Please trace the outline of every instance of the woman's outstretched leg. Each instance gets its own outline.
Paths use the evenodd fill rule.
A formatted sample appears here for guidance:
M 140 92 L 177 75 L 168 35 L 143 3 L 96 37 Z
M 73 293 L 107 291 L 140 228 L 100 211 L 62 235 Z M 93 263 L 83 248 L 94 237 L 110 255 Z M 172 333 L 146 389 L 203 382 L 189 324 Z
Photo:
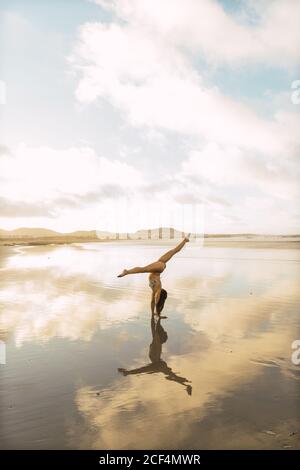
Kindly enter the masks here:
M 142 267 L 134 267 L 136 268 L 128 269 L 129 270 L 125 269 L 124 269 L 122 273 L 117 276 L 118 277 L 122 277 L 129 274 L 143 273 L 144 272 L 144 268 Z
M 169 251 L 159 258 L 159 261 L 161 261 L 165 263 L 169 261 L 172 257 L 182 249 L 187 242 L 189 242 L 189 238 L 185 237 L 176 247 Z
M 161 273 L 164 269 L 164 265 L 159 261 L 158 261 L 143 267 L 135 267 L 131 269 L 124 269 L 122 273 L 118 275 L 118 277 L 122 277 L 128 275 L 128 274 L 147 273 L 156 273 L 154 272 Z

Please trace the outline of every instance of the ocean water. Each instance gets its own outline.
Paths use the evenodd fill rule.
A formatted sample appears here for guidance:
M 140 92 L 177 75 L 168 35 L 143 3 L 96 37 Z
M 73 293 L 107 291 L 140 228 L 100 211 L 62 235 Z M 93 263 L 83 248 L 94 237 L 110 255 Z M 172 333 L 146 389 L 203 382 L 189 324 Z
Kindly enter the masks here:
M 0 247 L 0 337 L 2 349 L 6 354 L 6 364 L 0 364 L 0 449 L 170 449 L 277 449 L 300 448 L 300 366 L 292 362 L 292 342 L 300 338 L 300 251 L 293 249 L 269 249 L 206 247 L 191 244 L 170 261 L 162 277 L 162 284 L 169 294 L 160 320 L 150 318 L 150 291 L 146 274 L 133 275 L 118 279 L 117 274 L 126 268 L 153 262 L 169 247 L 159 245 L 113 242 L 54 246 Z

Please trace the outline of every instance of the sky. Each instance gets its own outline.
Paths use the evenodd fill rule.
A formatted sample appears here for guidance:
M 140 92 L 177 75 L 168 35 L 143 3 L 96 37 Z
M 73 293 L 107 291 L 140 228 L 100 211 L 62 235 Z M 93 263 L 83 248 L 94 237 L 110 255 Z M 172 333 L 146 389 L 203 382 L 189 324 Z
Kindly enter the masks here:
M 0 228 L 9 230 L 21 227 L 43 227 L 59 231 L 88 230 L 96 229 L 126 231 L 171 224 L 180 230 L 184 224 L 198 232 L 215 233 L 254 233 L 291 234 L 300 233 L 299 183 L 300 165 L 299 156 L 300 66 L 300 1 L 296 0 L 103 0 L 0 0 L 0 90 L 6 89 L 0 100 Z

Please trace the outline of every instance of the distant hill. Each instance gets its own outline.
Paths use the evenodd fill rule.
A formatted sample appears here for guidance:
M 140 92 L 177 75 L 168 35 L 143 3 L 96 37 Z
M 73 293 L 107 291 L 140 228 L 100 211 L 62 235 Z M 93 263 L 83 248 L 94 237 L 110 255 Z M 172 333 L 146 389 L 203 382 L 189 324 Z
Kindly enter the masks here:
M 68 233 L 62 234 L 63 235 L 78 237 L 86 237 L 95 238 L 97 237 L 97 233 L 96 230 L 92 230 L 90 231 L 76 231 Z
M 134 240 L 159 239 L 173 238 L 177 239 L 182 237 L 182 232 L 170 227 L 162 227 L 160 228 L 156 228 L 140 230 L 133 233 L 121 233 L 117 234 L 112 232 L 106 231 L 90 230 L 92 231 L 77 231 L 64 233 L 42 228 L 20 228 L 13 230 L 0 230 L 0 238 L 19 239 L 54 238 L 58 238 L 62 237 L 66 238 L 83 238 L 91 240 L 92 239 L 130 239 Z
M 97 231 L 98 238 L 103 239 L 111 238 L 115 239 L 126 240 L 126 239 L 133 240 L 145 240 L 149 239 L 153 240 L 164 239 L 177 239 L 182 237 L 183 232 L 175 229 L 171 227 L 157 227 L 155 228 L 138 230 L 138 231 L 129 233 L 123 232 L 125 233 L 121 233 L 103 232 Z M 195 234 L 191 234 L 191 238 L 195 237 Z
M 13 230 L 6 230 L 0 229 L 0 240 L 8 239 L 11 241 L 24 239 L 27 243 L 29 240 L 44 239 L 59 239 L 61 242 L 64 238 L 68 243 L 72 240 L 110 240 L 119 240 L 143 240 L 178 239 L 182 238 L 183 232 L 170 227 L 159 227 L 139 230 L 133 233 L 115 233 L 107 231 L 89 230 L 91 231 L 76 231 L 67 233 L 63 233 L 43 228 L 29 228 L 24 227 Z M 192 233 L 189 238 L 205 238 L 207 241 L 216 239 L 239 240 L 264 240 L 293 239 L 298 239 L 300 235 L 263 235 L 247 233 L 241 234 L 198 234 Z
M 69 233 L 62 233 L 55 231 L 47 229 L 41 228 L 19 228 L 12 231 L 0 229 L 0 238 L 40 238 L 51 237 L 49 238 L 58 237 L 62 237 L 97 238 L 96 232 L 95 230 L 89 231 L 77 231 Z
M 41 228 L 17 228 L 19 229 L 11 230 L 12 231 L 4 230 L 0 229 L 0 236 L 3 237 L 14 237 L 18 238 L 29 237 L 50 237 L 57 236 L 61 235 L 58 232 L 47 229 Z
M 162 227 L 160 228 L 159 227 L 151 229 L 151 236 L 153 239 L 157 238 L 157 240 L 160 236 L 163 238 L 170 238 L 170 237 L 174 238 L 178 238 L 182 236 L 182 232 L 170 227 Z M 139 230 L 132 235 L 136 238 L 138 238 L 147 239 L 148 237 L 149 230 Z

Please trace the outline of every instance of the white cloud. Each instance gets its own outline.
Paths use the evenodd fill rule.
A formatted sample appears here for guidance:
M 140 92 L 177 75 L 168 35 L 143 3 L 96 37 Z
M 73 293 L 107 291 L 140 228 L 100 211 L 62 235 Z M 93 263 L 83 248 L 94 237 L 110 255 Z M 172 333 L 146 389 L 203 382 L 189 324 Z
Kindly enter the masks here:
M 108 100 L 123 113 L 132 125 L 168 130 L 222 144 L 239 146 L 266 153 L 278 154 L 294 152 L 294 147 L 300 143 L 300 139 L 294 131 L 299 124 L 299 117 L 295 112 L 276 114 L 269 120 L 260 117 L 253 108 L 223 95 L 216 87 L 206 84 L 198 69 L 191 60 L 190 53 L 195 54 L 195 51 L 184 48 L 180 36 L 188 37 L 201 31 L 210 45 L 221 44 L 228 48 L 228 40 L 213 39 L 207 30 L 213 21 L 209 14 L 215 10 L 228 21 L 233 22 L 215 2 L 205 0 L 205 3 L 189 0 L 189 6 L 184 2 L 166 0 L 160 3 L 160 8 L 154 9 L 152 3 L 144 0 L 138 1 L 115 1 L 115 11 L 122 21 L 121 25 L 117 20 L 111 24 L 87 23 L 81 27 L 79 40 L 70 59 L 74 66 L 79 71 L 80 79 L 76 94 L 78 100 L 88 103 L 96 100 L 100 97 Z M 232 42 L 238 48 L 244 47 L 243 40 L 237 37 Z M 200 27 L 197 21 L 199 17 L 206 24 L 205 28 Z M 184 34 L 180 31 L 183 27 L 189 30 Z M 217 29 L 222 32 L 223 28 L 219 24 Z M 239 26 L 241 30 L 247 27 Z
M 177 204 L 201 204 L 205 209 L 205 226 L 201 215 L 194 221 L 195 215 L 186 215 L 185 222 L 196 225 L 194 230 L 210 232 L 222 232 L 253 231 L 274 232 L 297 231 L 293 202 L 299 197 L 299 170 L 293 160 L 280 160 L 249 154 L 238 147 L 208 143 L 189 152 L 179 167 L 172 168 L 167 176 L 157 175 L 156 180 L 151 182 L 148 175 L 125 163 L 100 157 L 89 147 L 63 149 L 32 148 L 23 144 L 13 151 L 3 150 L 0 160 L 2 182 L 0 193 L 2 211 L 1 228 L 15 228 L 19 226 L 39 226 L 64 231 L 83 229 L 94 229 L 126 232 L 154 226 L 173 224 L 176 219 L 179 230 L 182 217 L 176 210 Z M 276 207 L 276 212 L 271 210 Z
M 55 149 L 47 147 L 32 147 L 22 144 L 12 151 L 3 150 L 0 160 L 0 168 L 1 182 L 0 191 L 1 215 L 1 228 L 13 229 L 22 226 L 31 226 L 51 228 L 55 230 L 68 231 L 80 229 L 98 229 L 99 216 L 103 201 L 115 200 L 125 195 L 132 198 L 139 189 L 141 185 L 145 184 L 143 174 L 132 166 L 118 160 L 109 160 L 104 157 L 99 157 L 91 147 L 75 147 L 64 149 Z
M 199 64 L 205 58 L 206 64 L 216 66 L 228 63 L 233 67 L 262 63 L 287 69 L 300 61 L 295 47 L 300 36 L 295 16 L 300 7 L 289 1 L 284 5 L 276 0 L 262 4 L 253 0 L 244 2 L 238 14 L 230 15 L 214 0 L 195 1 L 161 0 L 155 9 L 155 1 L 141 0 L 117 0 L 110 2 L 98 0 L 99 5 L 112 10 L 114 16 L 110 24 L 90 23 L 82 25 L 77 43 L 70 61 L 80 74 L 76 95 L 78 100 L 87 104 L 102 98 L 109 101 L 133 127 L 162 133 L 165 137 L 170 130 L 186 138 L 187 146 L 180 165 L 171 170 L 168 177 L 158 178 L 157 185 L 150 184 L 147 190 L 155 197 L 183 202 L 201 201 L 213 209 L 209 215 L 209 230 L 232 230 L 236 227 L 253 231 L 254 227 L 267 228 L 263 211 L 256 222 L 253 214 L 258 213 L 260 198 L 264 207 L 286 207 L 281 213 L 287 226 L 292 210 L 289 204 L 299 196 L 299 166 L 296 159 L 300 143 L 298 129 L 300 120 L 297 110 L 276 109 L 273 116 L 266 118 L 256 111 L 257 102 L 243 102 L 225 95 L 207 80 L 208 75 Z M 278 220 L 277 231 L 282 231 L 282 226 Z M 271 229 L 276 231 L 275 219 Z M 290 227 L 295 228 L 295 223 L 290 221 Z M 248 208 L 250 199 L 254 207 Z
M 295 19 L 299 6 L 288 0 L 284 6 L 278 1 L 261 2 L 245 0 L 234 15 L 227 14 L 218 2 L 211 0 L 160 0 L 155 8 L 155 0 L 118 0 L 106 2 L 96 2 L 112 10 L 113 15 L 110 23 L 93 22 L 82 25 L 70 61 L 78 73 L 77 100 L 86 104 L 102 100 L 110 103 L 133 129 L 124 126 L 124 134 L 117 136 L 123 145 L 118 149 L 120 160 L 110 160 L 110 150 L 99 157 L 90 145 L 55 149 L 48 146 L 19 146 L 9 154 L 2 155 L 0 162 L 1 182 L 0 201 L 4 209 L 1 224 L 8 228 L 27 224 L 63 230 L 82 228 L 97 228 L 95 217 L 102 200 L 125 195 L 136 197 L 142 205 L 147 200 L 184 203 L 202 202 L 209 207 L 206 231 L 236 231 L 240 228 L 255 231 L 267 222 L 262 208 L 277 206 L 283 220 L 274 220 L 273 229 L 277 231 L 295 230 L 294 202 L 299 196 L 299 167 L 297 157 L 300 141 L 298 113 L 282 105 L 283 95 L 277 101 L 271 86 L 274 115 L 266 119 L 256 110 L 257 101 L 239 100 L 226 96 L 207 79 L 213 77 L 203 68 L 229 64 L 234 71 L 247 64 L 265 64 L 279 66 L 288 70 L 297 63 L 296 42 L 299 34 Z M 124 161 L 137 162 L 141 158 L 140 168 L 145 168 L 143 162 L 150 154 L 153 171 L 151 176 Z M 172 140 L 176 156 L 167 155 L 167 144 Z M 107 106 L 98 112 L 102 121 L 109 115 Z M 184 144 L 175 149 L 177 137 Z M 157 161 L 163 155 L 167 161 L 162 164 Z M 130 138 L 122 140 L 127 131 Z M 150 140 L 158 142 L 151 148 Z M 11 216 L 15 211 L 16 217 L 13 223 Z M 103 130 L 99 127 L 99 141 Z M 159 151 L 151 155 L 152 148 Z
M 142 174 L 136 169 L 126 163 L 97 156 L 94 150 L 89 147 L 76 147 L 64 149 L 54 149 L 47 147 L 41 147 L 33 148 L 21 143 L 11 154 L 1 155 L 0 166 L 2 182 L 0 195 L 13 201 L 18 200 L 29 202 L 34 202 L 43 200 L 54 201 L 68 195 L 82 197 L 95 192 L 103 195 L 103 189 L 116 188 L 128 190 L 143 183 Z
M 279 160 L 275 160 L 271 157 L 258 156 L 243 152 L 240 148 L 232 146 L 222 147 L 213 143 L 209 143 L 200 150 L 192 151 L 188 159 L 184 161 L 182 166 L 183 176 L 189 179 L 195 179 L 197 176 L 217 188 L 242 187 L 244 191 L 249 187 L 273 197 L 291 200 L 295 199 L 300 196 L 299 183 L 299 171 L 294 163 L 286 159 Z
M 127 21 L 135 27 L 141 27 L 154 35 L 162 35 L 167 42 L 183 47 L 191 48 L 198 53 L 203 53 L 208 60 L 217 62 L 260 61 L 281 67 L 285 65 L 297 65 L 300 61 L 297 45 L 300 41 L 300 33 L 298 21 L 300 13 L 300 3 L 293 0 L 271 0 L 264 2 L 252 0 L 245 2 L 239 14 L 234 16 L 225 12 L 221 4 L 214 0 L 182 0 L 115 0 L 108 2 L 97 0 L 99 4 L 114 11 L 117 17 Z M 255 24 L 251 21 L 253 10 L 256 18 Z

